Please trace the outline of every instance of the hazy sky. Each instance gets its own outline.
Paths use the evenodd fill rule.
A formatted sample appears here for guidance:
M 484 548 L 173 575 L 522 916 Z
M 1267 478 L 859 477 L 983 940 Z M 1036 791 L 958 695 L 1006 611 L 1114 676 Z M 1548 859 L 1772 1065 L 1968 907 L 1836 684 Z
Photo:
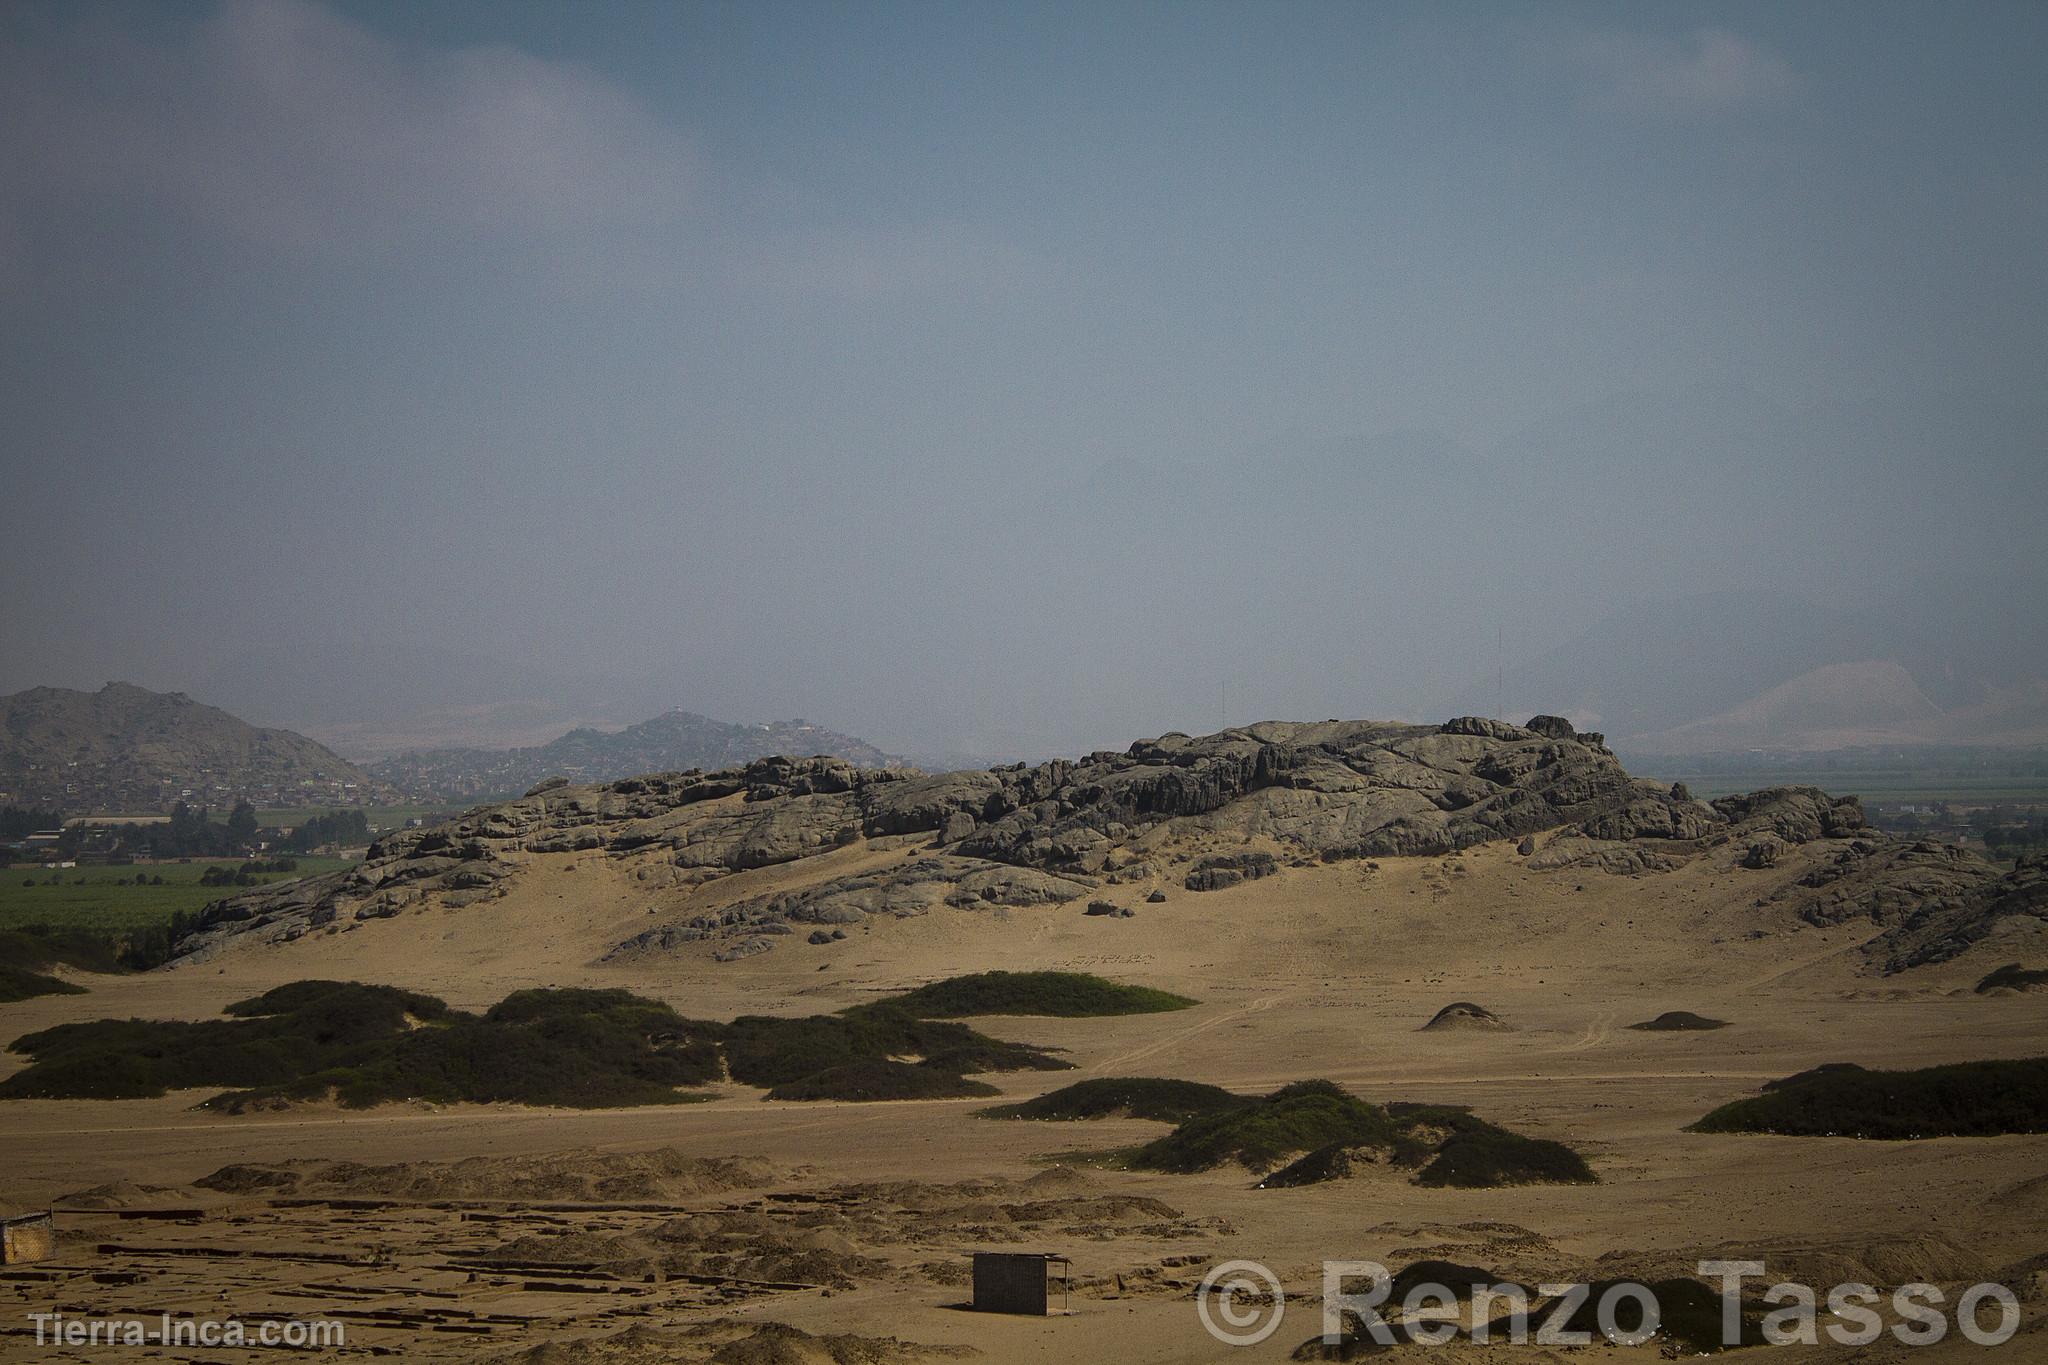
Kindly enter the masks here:
M 8 509 L 0 545 L 0 684 L 211 686 L 277 722 L 307 721 L 285 663 L 404 681 L 450 651 L 518 692 L 590 686 L 631 711 L 678 705 L 736 720 L 801 714 L 900 749 L 1007 751 L 1110 743 L 1230 716 L 1431 715 L 1472 684 L 1641 599 L 1753 592 L 1762 633 L 1784 597 L 1882 612 L 1925 645 L 1966 606 L 1992 634 L 2041 636 L 2043 433 L 2048 430 L 2048 7 L 2037 4 L 1090 4 L 12 3 L 0 8 L 0 449 Z

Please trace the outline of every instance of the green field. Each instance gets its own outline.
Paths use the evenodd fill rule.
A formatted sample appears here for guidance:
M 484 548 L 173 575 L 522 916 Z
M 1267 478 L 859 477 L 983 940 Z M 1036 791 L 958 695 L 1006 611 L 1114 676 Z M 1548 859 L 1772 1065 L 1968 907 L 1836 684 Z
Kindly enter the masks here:
M 405 827 L 411 819 L 420 819 L 431 823 L 467 807 L 463 805 L 454 806 L 407 804 L 403 805 L 362 807 L 373 831 L 387 831 Z M 258 825 L 267 828 L 296 828 L 311 818 L 354 808 L 330 806 L 256 808 Z M 216 822 L 225 822 L 229 813 L 228 808 L 211 809 L 208 814 Z
M 38 924 L 116 934 L 165 924 L 179 910 L 191 914 L 210 902 L 234 894 L 238 888 L 199 886 L 199 879 L 209 866 L 239 867 L 240 859 L 218 859 L 166 864 L 89 866 L 55 870 L 25 866 L 0 869 L 0 930 Z M 297 872 L 260 874 L 259 882 L 282 881 L 351 866 L 349 861 L 335 858 L 299 857 Z M 132 882 L 137 873 L 164 878 L 162 886 L 117 885 L 121 881 Z M 62 884 L 48 885 L 53 876 Z

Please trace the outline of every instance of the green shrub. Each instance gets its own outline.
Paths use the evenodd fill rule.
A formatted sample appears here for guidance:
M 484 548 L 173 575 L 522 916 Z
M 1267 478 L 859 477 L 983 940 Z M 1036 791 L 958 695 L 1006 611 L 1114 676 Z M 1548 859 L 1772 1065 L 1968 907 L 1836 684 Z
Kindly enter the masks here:
M 2048 970 L 2039 969 L 2033 970 L 2024 969 L 2020 963 L 2016 962 L 2001 967 L 1988 974 L 1978 982 L 1975 988 L 1976 993 L 1983 993 L 2002 988 L 2018 990 L 2027 990 L 2048 985 Z
M 1708 1133 L 1762 1133 L 1841 1136 L 1894 1140 L 1947 1136 L 1975 1136 L 2048 1131 L 2048 1057 L 2021 1060 L 1973 1062 L 1898 1072 L 1872 1071 L 1841 1063 L 1771 1084 L 1763 1094 L 1719 1107 L 1692 1125 L 1689 1131 Z
M 1232 1161 L 1255 1171 L 1266 1171 L 1291 1156 L 1334 1144 L 1393 1143 L 1394 1123 L 1384 1109 L 1363 1102 L 1326 1080 L 1295 1083 L 1233 1109 L 1188 1120 L 1171 1133 L 1139 1149 L 1132 1159 L 1133 1166 L 1183 1173 L 1209 1169 Z
M 949 978 L 889 998 L 880 1005 L 923 1018 L 954 1018 L 978 1015 L 1023 1015 L 1069 1017 L 1100 1017 L 1172 1011 L 1190 1007 L 1198 1002 L 1163 991 L 1114 983 L 1090 974 L 1053 971 L 1015 972 L 995 971 Z
M 85 993 L 85 988 L 58 978 L 13 965 L 0 965 L 0 1003 L 14 1002 L 45 995 Z
M 1560 1142 L 1531 1138 L 1473 1120 L 1475 1127 L 1455 1133 L 1441 1144 L 1434 1158 L 1417 1174 L 1418 1185 L 1487 1188 L 1511 1185 L 1549 1183 L 1594 1183 L 1596 1178 L 1580 1155 Z
M 962 1024 L 914 1017 L 884 1002 L 839 1014 L 801 1017 L 741 1016 L 723 1029 L 725 1054 L 734 1079 L 746 1084 L 770 1087 L 786 1085 L 824 1070 L 864 1059 L 919 1058 L 930 1068 L 956 1072 L 1066 1069 L 1068 1065 L 1041 1049 L 985 1037 Z
M 1596 1178 L 1579 1155 L 1561 1143 L 1516 1134 L 1478 1118 L 1463 1106 L 1388 1105 L 1389 1133 L 1360 1142 L 1348 1139 L 1314 1150 L 1262 1181 L 1262 1187 L 1291 1187 L 1342 1178 L 1355 1169 L 1354 1154 L 1362 1147 L 1379 1148 L 1393 1165 L 1418 1170 L 1414 1181 L 1422 1186 L 1480 1188 L 1539 1183 L 1594 1183 Z
M 736 1081 L 776 1091 L 775 1097 L 903 1098 L 997 1093 L 961 1079 L 970 1072 L 1063 1069 L 1070 1065 L 1043 1048 L 991 1038 L 940 1014 L 970 1012 L 993 1001 L 1006 1010 L 1060 1013 L 1177 1007 L 1178 997 L 1129 990 L 1095 978 L 1061 973 L 991 974 L 935 984 L 901 998 L 803 1018 L 746 1016 L 725 1024 L 684 1018 L 664 1004 L 617 989 L 522 990 L 509 995 L 480 1016 L 451 1010 L 437 998 L 386 986 L 315 980 L 294 982 L 227 1006 L 221 1019 L 201 1021 L 106 1020 L 58 1027 L 17 1040 L 11 1047 L 33 1062 L 0 1085 L 0 1098 L 31 1096 L 109 1098 L 157 1096 L 176 1088 L 229 1087 L 214 1103 L 235 1109 L 329 1095 L 356 1107 L 397 1099 L 544 1104 L 589 1107 L 678 1101 L 677 1088 L 704 1084 L 727 1070 Z M 896 1070 L 914 1059 L 916 1075 L 907 1080 Z
M 995 1088 L 934 1067 L 881 1059 L 867 1058 L 832 1067 L 814 1074 L 770 1089 L 766 1099 L 802 1101 L 835 1100 L 864 1102 L 982 1096 L 998 1093 Z
M 983 1117 L 1012 1119 L 1085 1120 L 1112 1117 L 1131 1117 L 1178 1123 L 1204 1115 L 1217 1114 L 1254 1102 L 1217 1086 L 1179 1080 L 1155 1078 L 1097 1078 L 1079 1082 L 1024 1102 L 982 1110 Z
M 1813 1079 L 1837 1074 L 1865 1072 L 1865 1068 L 1853 1063 L 1836 1062 L 1826 1063 L 1791 1076 L 1767 1082 L 1762 1088 L 1766 1092 L 1774 1091 L 1802 1085 Z
M 56 965 L 62 965 L 89 972 L 110 974 L 122 971 L 116 946 L 105 937 L 77 929 L 63 929 L 38 924 L 0 931 L 0 966 L 34 971 Z
M 331 1091 L 344 1105 L 363 1106 L 398 1099 L 604 1106 L 672 1101 L 677 1086 L 700 1084 L 718 1075 L 717 1048 L 693 1025 L 663 1005 L 619 991 L 523 992 L 482 1017 L 451 1011 L 439 999 L 393 988 L 348 982 L 303 981 L 227 1006 L 225 1019 L 202 1021 L 107 1020 L 61 1026 L 17 1039 L 11 1050 L 33 1057 L 32 1064 L 0 1085 L 0 1097 L 145 1098 L 184 1088 L 231 1087 L 214 1102 L 233 1109 L 271 1100 L 317 1098 Z

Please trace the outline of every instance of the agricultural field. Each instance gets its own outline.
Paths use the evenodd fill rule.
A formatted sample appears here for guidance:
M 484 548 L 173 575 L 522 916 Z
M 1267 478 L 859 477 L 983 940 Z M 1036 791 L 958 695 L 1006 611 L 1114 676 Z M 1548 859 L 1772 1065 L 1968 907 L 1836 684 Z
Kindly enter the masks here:
M 456 811 L 458 807 L 446 805 L 400 804 L 401 805 L 361 807 L 374 833 L 406 827 L 411 820 L 418 819 L 431 823 Z M 312 817 L 330 814 L 337 810 L 352 810 L 358 808 L 320 805 L 270 808 L 258 807 L 256 813 L 258 824 L 266 828 L 295 829 Z M 225 807 L 208 812 L 215 821 L 224 822 L 230 811 Z
M 178 863 L 88 866 L 60 869 L 21 865 L 0 870 L 0 931 L 34 924 L 115 934 L 165 925 L 176 912 L 193 913 L 208 903 L 234 893 L 236 888 L 201 885 L 201 878 L 209 867 L 238 868 L 238 859 L 215 859 Z M 253 874 L 260 883 L 288 880 L 349 866 L 349 860 L 308 856 L 298 858 L 295 872 Z M 150 884 L 135 885 L 138 876 L 150 879 Z

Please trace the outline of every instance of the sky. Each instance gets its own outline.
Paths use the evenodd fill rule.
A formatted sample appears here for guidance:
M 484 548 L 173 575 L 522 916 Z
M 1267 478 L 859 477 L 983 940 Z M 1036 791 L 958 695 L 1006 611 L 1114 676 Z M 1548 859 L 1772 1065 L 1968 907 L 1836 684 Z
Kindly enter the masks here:
M 1264 717 L 1437 717 L 1470 700 L 1561 707 L 1533 667 L 1602 622 L 1699 601 L 1762 686 L 1813 608 L 1859 614 L 1858 650 L 1931 660 L 1991 687 L 2043 675 L 2042 458 L 2048 453 L 2048 8 L 2037 4 L 1211 4 L 55 3 L 0 8 L 0 475 L 0 690 L 122 679 L 220 701 L 269 724 L 392 724 L 413 709 L 517 702 L 623 721 L 674 705 L 737 721 L 803 716 L 904 752 L 1036 756 Z M 1656 688 L 1657 658 L 1606 687 Z

